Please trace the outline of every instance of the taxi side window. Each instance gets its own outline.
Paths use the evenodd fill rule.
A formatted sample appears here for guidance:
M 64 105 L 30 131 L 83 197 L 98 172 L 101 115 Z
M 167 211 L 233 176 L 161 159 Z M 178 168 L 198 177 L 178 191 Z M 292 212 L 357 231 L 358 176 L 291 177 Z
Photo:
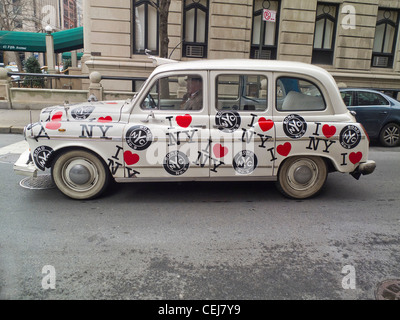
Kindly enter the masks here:
M 216 103 L 217 101 L 216 110 L 229 110 L 252 111 L 265 111 L 267 108 L 267 78 L 262 75 L 237 75 L 223 74 L 216 77 Z
M 196 74 L 183 75 L 171 76 L 158 79 L 141 103 L 141 109 L 166 110 L 201 110 L 203 107 L 203 80 L 201 76 Z
M 317 85 L 307 80 L 291 77 L 281 77 L 277 79 L 276 90 L 276 108 L 280 111 L 318 111 L 325 110 L 326 104 L 322 94 Z

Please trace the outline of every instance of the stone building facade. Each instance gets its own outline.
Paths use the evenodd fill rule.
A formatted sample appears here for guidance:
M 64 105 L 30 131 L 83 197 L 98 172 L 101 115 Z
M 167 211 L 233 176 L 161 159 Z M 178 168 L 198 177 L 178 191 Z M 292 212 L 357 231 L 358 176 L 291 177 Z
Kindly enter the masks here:
M 238 58 L 290 60 L 316 64 L 328 70 L 338 82 L 349 87 L 357 86 L 375 88 L 400 90 L 400 51 L 399 30 L 400 1 L 395 0 L 224 0 L 172 0 L 169 11 L 168 28 L 170 58 L 177 60 Z M 154 68 L 153 63 L 145 56 L 145 49 L 151 50 L 151 54 L 157 55 L 159 48 L 157 11 L 150 3 L 158 1 L 136 0 L 84 0 L 84 25 L 85 33 L 83 74 L 98 70 L 102 75 L 147 77 Z M 106 89 L 126 91 L 136 90 L 128 80 L 119 82 L 103 80 L 102 84 Z

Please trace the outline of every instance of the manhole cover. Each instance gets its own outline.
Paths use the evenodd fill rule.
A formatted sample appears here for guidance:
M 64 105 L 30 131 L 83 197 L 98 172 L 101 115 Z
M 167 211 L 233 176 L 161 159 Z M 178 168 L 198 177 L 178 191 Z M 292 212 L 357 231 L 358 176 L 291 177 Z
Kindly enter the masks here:
M 21 186 L 28 189 L 33 189 L 37 190 L 50 189 L 55 188 L 55 184 L 53 182 L 50 174 L 42 174 L 44 175 L 39 175 L 36 177 L 29 177 L 25 178 L 20 181 L 20 186 Z
M 379 300 L 400 300 L 400 279 L 395 279 L 393 280 L 387 280 L 381 283 L 378 287 L 376 294 L 376 299 Z

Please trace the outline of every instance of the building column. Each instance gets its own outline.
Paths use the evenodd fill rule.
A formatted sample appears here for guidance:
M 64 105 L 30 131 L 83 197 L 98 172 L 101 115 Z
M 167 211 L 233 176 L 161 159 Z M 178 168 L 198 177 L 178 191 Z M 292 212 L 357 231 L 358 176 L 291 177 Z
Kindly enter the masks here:
M 54 45 L 54 40 L 52 35 L 49 31 L 46 35 L 46 53 L 47 67 L 48 67 L 47 71 L 49 74 L 53 74 L 56 73 L 55 68 L 55 64 Z

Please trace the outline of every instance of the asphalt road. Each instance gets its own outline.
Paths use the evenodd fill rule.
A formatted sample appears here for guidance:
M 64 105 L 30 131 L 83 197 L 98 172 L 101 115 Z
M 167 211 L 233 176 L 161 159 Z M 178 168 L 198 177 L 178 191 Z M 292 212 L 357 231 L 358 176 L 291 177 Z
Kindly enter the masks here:
M 346 174 L 334 173 L 329 175 L 324 191 L 317 198 L 301 201 L 284 199 L 272 183 L 169 183 L 125 184 L 114 186 L 106 196 L 92 201 L 74 201 L 63 196 L 57 189 L 31 190 L 20 187 L 19 182 L 23 177 L 15 175 L 12 170 L 13 155 L 0 156 L 0 299 L 169 299 L 176 300 L 197 299 L 291 300 L 320 299 L 374 299 L 378 285 L 386 279 L 400 279 L 400 229 L 399 196 L 400 148 L 388 149 L 372 146 L 369 157 L 377 162 L 377 169 L 372 175 L 361 177 L 359 181 Z M 21 140 L 20 135 L 0 135 L 0 148 Z

